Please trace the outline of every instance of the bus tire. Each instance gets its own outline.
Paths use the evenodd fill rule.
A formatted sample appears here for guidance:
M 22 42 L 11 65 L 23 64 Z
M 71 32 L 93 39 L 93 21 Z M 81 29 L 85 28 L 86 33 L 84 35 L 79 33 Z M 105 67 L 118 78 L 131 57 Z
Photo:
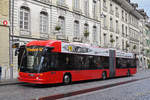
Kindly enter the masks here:
M 69 74 L 65 74 L 63 78 L 63 84 L 66 85 L 70 84 L 71 82 L 71 75 Z
M 128 78 L 131 74 L 130 75 L 130 70 L 128 70 L 127 74 Z
M 107 74 L 108 73 L 104 72 L 102 74 L 102 79 L 105 80 L 106 80 L 107 76 Z

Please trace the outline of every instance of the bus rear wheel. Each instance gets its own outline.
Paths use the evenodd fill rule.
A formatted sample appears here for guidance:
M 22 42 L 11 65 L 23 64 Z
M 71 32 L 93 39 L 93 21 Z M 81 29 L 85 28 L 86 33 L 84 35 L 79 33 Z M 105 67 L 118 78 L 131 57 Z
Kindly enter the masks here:
M 70 84 L 71 82 L 71 76 L 69 74 L 65 74 L 63 78 L 63 84 L 66 85 Z
M 103 72 L 102 75 L 102 79 L 105 80 L 106 80 L 107 76 L 106 72 Z

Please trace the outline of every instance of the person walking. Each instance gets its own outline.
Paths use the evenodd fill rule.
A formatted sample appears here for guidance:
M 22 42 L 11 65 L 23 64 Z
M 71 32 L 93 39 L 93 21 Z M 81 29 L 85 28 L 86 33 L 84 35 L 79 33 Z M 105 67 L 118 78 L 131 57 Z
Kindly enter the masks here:
M 0 80 L 1 82 L 2 70 L 2 66 L 0 64 Z

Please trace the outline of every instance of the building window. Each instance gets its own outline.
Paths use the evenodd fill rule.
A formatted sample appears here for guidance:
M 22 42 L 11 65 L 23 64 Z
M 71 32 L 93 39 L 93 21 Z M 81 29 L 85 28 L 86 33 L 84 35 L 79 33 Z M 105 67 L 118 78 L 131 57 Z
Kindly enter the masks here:
M 97 27 L 95 26 L 93 26 L 93 42 L 96 43 L 97 41 Z
M 48 14 L 45 12 L 41 12 L 40 15 L 40 32 L 43 33 L 48 33 Z
M 119 47 L 118 36 L 116 36 L 116 47 L 118 48 Z
M 88 31 L 89 33 L 89 26 L 86 22 L 84 25 L 84 31 Z
M 128 34 L 128 29 L 126 25 L 126 37 Z
M 93 0 L 93 17 L 95 20 L 96 16 L 96 2 L 97 1 Z
M 131 24 L 133 24 L 133 17 L 131 15 Z
M 119 33 L 119 29 L 118 20 L 116 20 L 116 33 Z
M 122 50 L 124 50 L 124 40 L 122 40 Z
M 23 7 L 25 6 L 21 7 L 20 12 L 20 29 L 24 31 L 29 31 L 30 21 L 30 9 L 27 7 Z
M 118 7 L 116 7 L 116 13 L 118 13 Z
M 113 27 L 113 20 L 114 19 L 110 18 L 110 28 L 112 31 Z
M 76 37 L 80 36 L 80 32 L 79 28 L 80 26 L 79 25 L 79 21 L 74 21 L 74 36 Z
M 131 15 L 129 15 L 129 23 L 131 23 Z
M 84 25 L 84 33 L 83 33 L 86 38 L 90 37 L 89 36 L 89 26 L 86 22 Z
M 112 3 L 110 3 L 110 10 L 112 10 Z
M 106 0 L 103 0 L 103 6 L 104 8 L 107 7 L 106 4 Z
M 124 20 L 124 11 L 122 9 L 122 20 Z
M 125 13 L 125 21 L 127 22 L 128 21 L 127 18 L 127 13 Z
M 89 0 L 85 0 L 84 3 L 84 11 L 86 16 L 90 15 L 89 14 Z
M 79 2 L 81 1 L 77 0 L 74 0 L 74 8 L 76 9 L 80 9 L 80 3 Z
M 119 17 L 119 14 L 118 7 L 114 8 L 116 9 L 116 17 Z
M 124 24 L 122 24 L 122 33 L 124 36 Z
M 65 4 L 65 0 L 57 0 L 58 4 L 60 5 L 64 5 Z
M 111 2 L 110 5 L 110 13 L 113 14 L 113 6 Z
M 108 45 L 107 44 L 107 38 L 105 33 L 104 35 L 104 46 Z
M 106 15 L 104 15 L 103 21 L 104 27 L 107 27 L 106 19 Z
M 60 16 L 58 21 L 60 28 L 61 26 L 60 32 L 61 34 L 65 34 L 65 18 L 61 16 Z

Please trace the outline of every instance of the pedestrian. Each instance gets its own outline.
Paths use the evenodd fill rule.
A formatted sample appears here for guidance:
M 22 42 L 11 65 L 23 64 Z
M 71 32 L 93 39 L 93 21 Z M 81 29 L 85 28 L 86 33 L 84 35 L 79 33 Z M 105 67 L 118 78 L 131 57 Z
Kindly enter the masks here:
M 1 82 L 2 70 L 2 66 L 0 64 L 0 80 Z

